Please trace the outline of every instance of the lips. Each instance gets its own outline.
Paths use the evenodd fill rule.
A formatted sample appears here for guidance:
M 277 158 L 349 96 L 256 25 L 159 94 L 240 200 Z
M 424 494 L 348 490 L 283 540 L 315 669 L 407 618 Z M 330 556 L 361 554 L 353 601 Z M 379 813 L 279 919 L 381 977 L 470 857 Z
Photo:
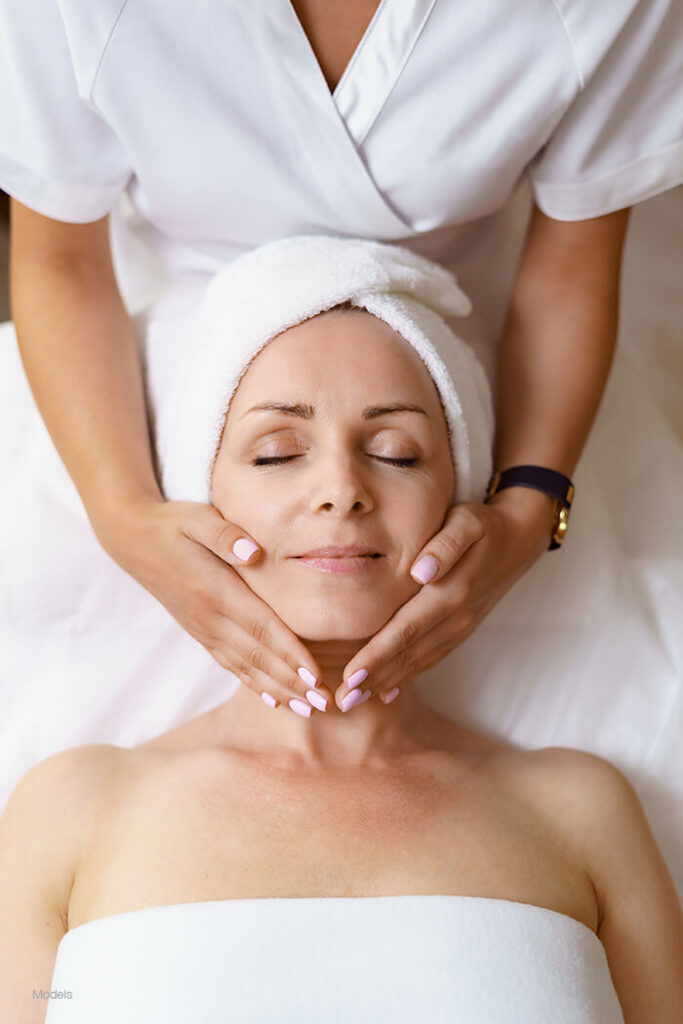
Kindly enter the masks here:
M 312 549 L 294 557 L 301 558 L 338 558 L 340 559 L 358 557 L 372 557 L 376 558 L 381 557 L 381 553 L 366 545 L 355 544 L 355 545 L 340 546 L 336 545 L 327 545 L 316 549 Z

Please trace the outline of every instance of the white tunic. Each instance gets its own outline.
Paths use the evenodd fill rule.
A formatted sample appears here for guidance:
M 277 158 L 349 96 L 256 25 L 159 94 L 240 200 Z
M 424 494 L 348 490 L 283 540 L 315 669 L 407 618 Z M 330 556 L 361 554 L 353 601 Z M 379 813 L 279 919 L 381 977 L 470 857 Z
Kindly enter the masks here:
M 536 202 L 549 216 L 564 220 L 590 218 L 628 206 L 683 182 L 683 6 L 675 0 L 627 0 L 596 5 L 594 0 L 487 0 L 475 4 L 433 0 L 383 0 L 332 96 L 290 0 L 195 0 L 190 9 L 182 0 L 0 0 L 0 187 L 43 214 L 66 221 L 93 221 L 113 210 L 124 188 L 145 229 L 145 236 L 168 268 L 204 271 L 256 244 L 293 233 L 337 233 L 386 240 L 410 239 L 435 229 L 480 223 L 481 231 L 468 231 L 455 261 L 460 264 L 485 230 L 483 219 L 500 211 L 524 176 L 530 181 Z M 498 260 L 505 255 L 498 224 Z M 497 325 L 488 324 L 489 344 Z
M 145 308 L 163 285 L 189 271 L 210 272 L 249 247 L 286 235 L 318 232 L 403 241 L 455 270 L 475 309 L 461 329 L 493 378 L 495 351 L 521 241 L 526 196 L 505 204 L 529 186 L 543 211 L 559 220 L 589 218 L 623 208 L 683 182 L 683 6 L 675 0 L 630 0 L 598 5 L 591 0 L 486 0 L 477 4 L 430 0 L 383 0 L 332 95 L 290 0 L 195 0 L 190 11 L 182 0 L 0 0 L 0 187 L 43 214 L 67 221 L 94 221 L 111 211 L 115 260 L 124 297 L 132 312 Z
M 683 9 L 672 0 L 631 0 L 597 5 L 591 0 L 485 0 L 475 5 L 436 0 L 383 0 L 332 96 L 289 0 L 196 0 L 190 9 L 180 0 L 33 0 L 29 5 L 3 0 L 0 4 L 1 56 L 0 185 L 45 215 L 69 221 L 88 221 L 104 216 L 127 185 L 136 208 L 170 240 L 176 263 L 196 266 L 282 234 L 320 230 L 393 239 L 485 216 L 502 206 L 522 173 L 530 176 L 538 204 L 549 216 L 570 220 L 596 216 L 638 202 L 683 180 L 683 110 L 681 92 Z
M 249 899 L 178 904 L 117 914 L 76 927 L 62 938 L 51 985 L 46 1024 L 147 1024 L 156 1020 L 169 1024 L 238 1022 L 242 1024 L 413 1024 L 584 1024 L 624 1024 L 601 940 L 582 923 L 555 911 L 509 900 L 445 895 L 411 895 L 394 897 Z

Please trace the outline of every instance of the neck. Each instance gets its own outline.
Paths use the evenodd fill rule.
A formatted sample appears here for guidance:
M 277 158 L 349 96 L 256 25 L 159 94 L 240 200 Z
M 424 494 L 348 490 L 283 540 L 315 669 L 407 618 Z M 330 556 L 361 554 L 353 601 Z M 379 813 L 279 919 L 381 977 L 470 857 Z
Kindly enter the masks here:
M 241 684 L 232 698 L 213 712 L 222 743 L 232 743 L 260 756 L 270 756 L 303 766 L 334 766 L 357 767 L 411 752 L 421 746 L 417 734 L 430 712 L 411 684 L 404 684 L 398 697 L 387 706 L 375 696 L 343 714 L 332 701 L 326 712 L 313 711 L 309 719 L 302 718 L 283 703 L 276 709 L 269 708 L 254 691 Z M 365 641 L 307 641 L 307 646 L 322 669 L 322 681 L 333 693 L 343 680 L 343 670 Z

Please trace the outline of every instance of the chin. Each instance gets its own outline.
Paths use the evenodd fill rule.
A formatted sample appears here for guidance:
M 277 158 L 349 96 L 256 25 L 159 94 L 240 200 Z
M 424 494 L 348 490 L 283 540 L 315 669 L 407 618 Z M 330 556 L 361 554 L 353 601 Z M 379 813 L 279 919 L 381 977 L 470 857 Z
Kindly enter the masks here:
M 371 604 L 361 601 L 352 607 L 345 607 L 345 602 L 336 603 L 334 608 L 322 601 L 318 601 L 305 608 L 278 608 L 273 605 L 275 611 L 293 632 L 303 640 L 316 641 L 325 641 L 338 640 L 357 641 L 369 638 L 381 629 L 391 617 L 396 609 L 393 605 L 390 609 L 378 607 L 377 603 Z

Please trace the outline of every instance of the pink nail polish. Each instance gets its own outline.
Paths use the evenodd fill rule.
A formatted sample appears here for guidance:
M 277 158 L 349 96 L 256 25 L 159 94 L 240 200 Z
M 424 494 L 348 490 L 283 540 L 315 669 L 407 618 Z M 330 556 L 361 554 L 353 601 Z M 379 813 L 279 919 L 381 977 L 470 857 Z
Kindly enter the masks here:
M 265 690 L 261 695 L 262 700 L 271 707 L 273 708 L 277 707 L 278 702 L 268 693 Z
M 343 699 L 341 703 L 342 711 L 345 712 L 352 708 L 364 699 L 362 691 L 357 688 L 350 691 Z
M 312 711 L 311 706 L 296 698 L 289 701 L 289 707 L 296 713 L 306 718 L 310 718 Z
M 309 690 L 306 694 L 307 700 L 317 709 L 321 711 L 327 711 L 327 700 L 323 695 L 315 690 Z
M 246 538 L 239 538 L 233 545 L 232 550 L 236 557 L 237 557 L 244 561 L 248 561 L 248 560 L 254 552 L 258 550 L 258 546 Z
M 358 686 L 366 679 L 368 674 L 366 669 L 362 668 L 357 670 L 351 675 L 347 681 L 347 684 L 350 690 Z
M 411 574 L 419 583 L 426 584 L 435 576 L 438 571 L 439 565 L 434 557 L 427 555 L 419 560 L 412 569 Z
M 380 695 L 380 699 L 386 704 L 391 702 L 399 695 L 400 689 L 397 685 L 385 694 Z
M 358 701 L 358 705 L 364 702 L 372 697 L 372 690 L 368 690 L 364 692 L 362 697 L 360 701 Z
M 300 666 L 297 671 L 300 678 L 308 685 L 312 687 L 316 686 L 318 681 L 314 675 L 305 666 Z

